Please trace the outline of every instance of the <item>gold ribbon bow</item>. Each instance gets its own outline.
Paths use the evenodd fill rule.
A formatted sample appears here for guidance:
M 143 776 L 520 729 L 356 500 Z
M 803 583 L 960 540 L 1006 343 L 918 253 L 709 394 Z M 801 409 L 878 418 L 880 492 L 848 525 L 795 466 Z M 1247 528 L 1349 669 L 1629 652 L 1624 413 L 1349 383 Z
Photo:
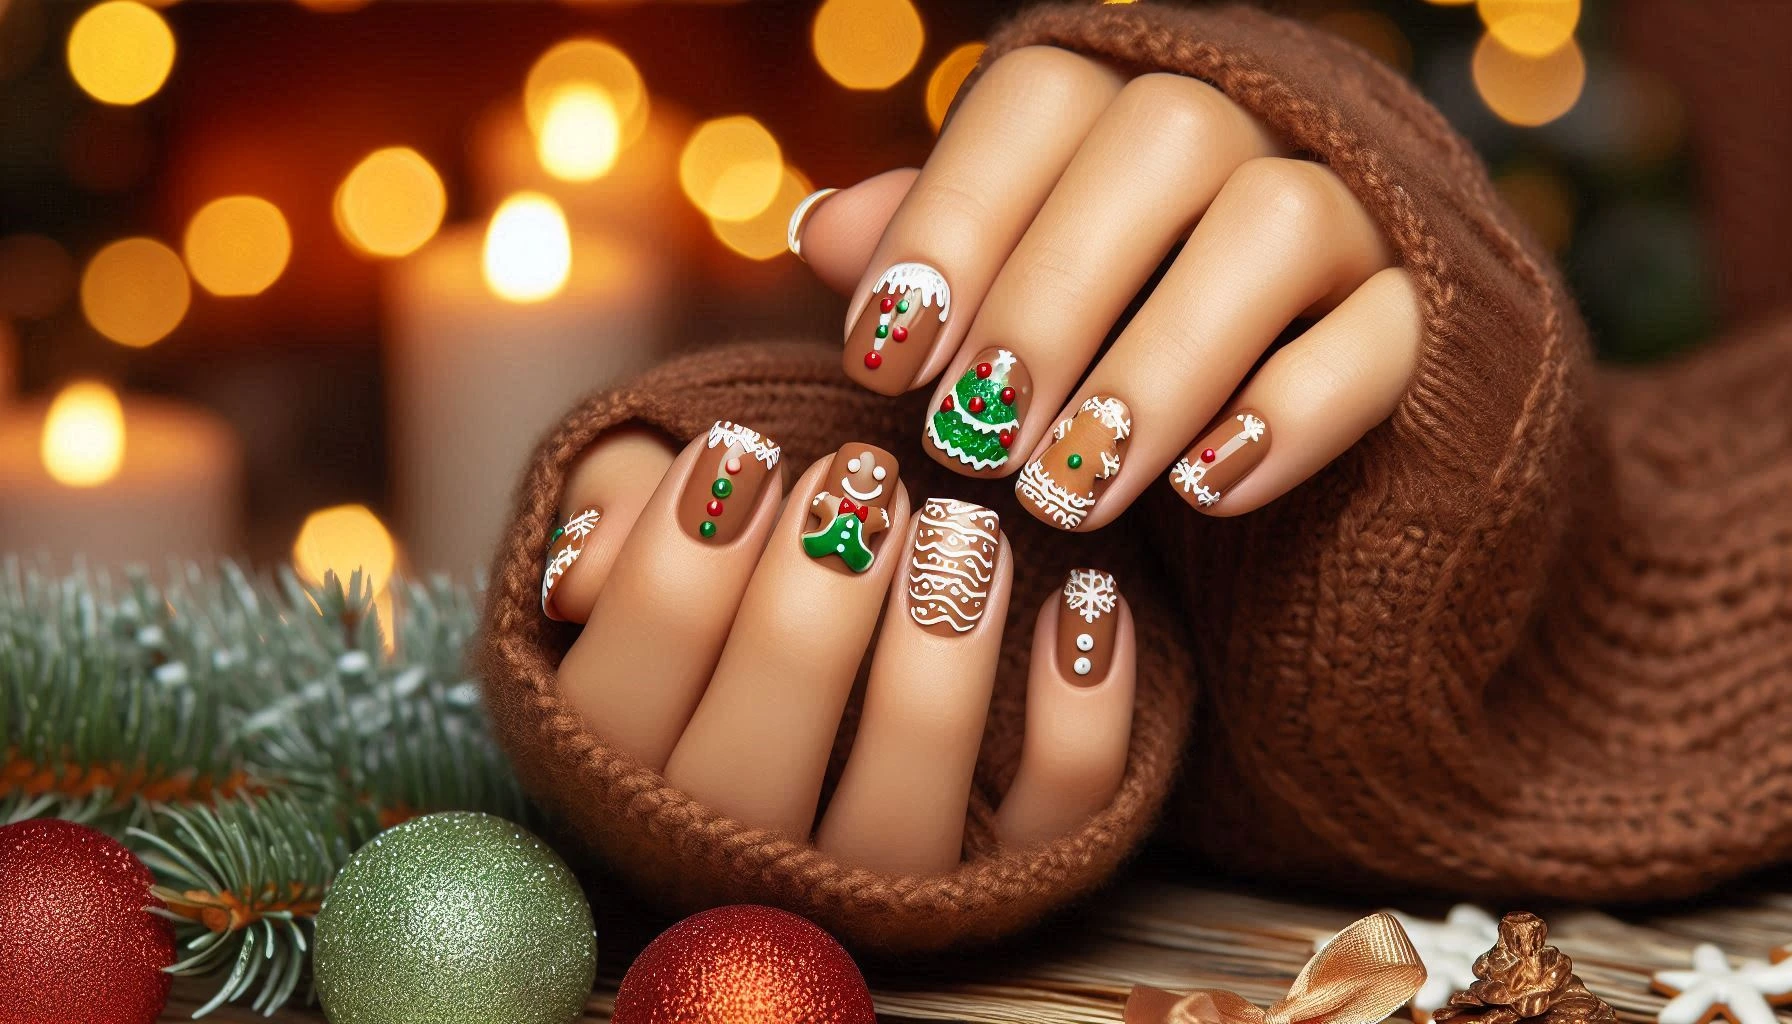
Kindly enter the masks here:
M 1302 969 L 1285 996 L 1264 1010 L 1233 992 L 1206 988 L 1181 996 L 1146 986 L 1135 987 L 1125 1003 L 1125 1024 L 1377 1024 L 1410 1000 L 1426 980 L 1426 971 L 1400 923 L 1388 913 L 1378 913 L 1355 922 L 1332 938 Z

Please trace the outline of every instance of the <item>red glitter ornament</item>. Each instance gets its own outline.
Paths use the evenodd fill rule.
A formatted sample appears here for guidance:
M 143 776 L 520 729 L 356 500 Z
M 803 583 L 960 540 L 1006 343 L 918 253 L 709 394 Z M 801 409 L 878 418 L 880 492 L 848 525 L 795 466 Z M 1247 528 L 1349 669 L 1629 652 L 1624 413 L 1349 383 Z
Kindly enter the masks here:
M 967 404 L 968 410 L 973 414 L 981 414 L 987 406 L 982 396 L 972 395 Z
M 875 1024 L 875 1014 L 867 985 L 853 960 L 827 932 L 799 916 L 764 906 L 743 905 L 718 908 L 689 917 L 661 934 L 641 953 L 624 977 L 614 1005 L 613 1024 L 672 1024 L 676 1022 L 763 1022 L 779 1024 Z
M 999 394 L 999 399 L 1006 405 L 1013 405 L 1016 397 L 1015 388 L 1011 387 L 1004 387 Z
M 158 1018 L 169 997 L 172 978 L 162 970 L 174 962 L 174 937 L 171 923 L 144 910 L 162 903 L 150 894 L 152 875 L 122 844 L 90 828 L 61 820 L 41 819 L 0 827 L 0 1024 L 150 1024 Z
M 954 408 L 954 400 L 951 395 L 947 395 L 942 402 L 941 407 L 942 411 L 951 412 Z
M 868 351 L 864 357 L 864 364 L 867 368 L 875 370 L 882 364 L 882 358 L 881 354 L 875 351 Z
M 993 370 L 992 364 L 987 362 L 982 362 L 977 365 L 975 370 L 976 374 L 979 379 L 986 379 L 992 374 Z
M 1007 430 L 999 431 L 998 440 L 1001 446 L 1005 449 L 1011 447 L 1014 437 L 1013 433 Z
M 895 304 L 894 297 L 883 297 L 880 302 L 880 311 L 886 313 L 892 312 Z

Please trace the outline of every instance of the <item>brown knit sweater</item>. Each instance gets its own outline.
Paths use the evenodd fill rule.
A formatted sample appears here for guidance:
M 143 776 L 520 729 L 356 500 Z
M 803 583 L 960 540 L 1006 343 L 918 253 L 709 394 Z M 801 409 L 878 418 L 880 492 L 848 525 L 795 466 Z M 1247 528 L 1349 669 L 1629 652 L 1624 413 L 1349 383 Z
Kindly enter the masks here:
M 1053 533 L 1023 515 L 1004 515 L 1016 552 L 1016 596 L 974 795 L 963 866 L 943 879 L 888 878 L 838 865 L 812 848 L 730 823 L 609 749 L 561 702 L 553 671 L 572 634 L 540 617 L 535 594 L 559 489 L 576 455 L 605 429 L 635 419 L 686 439 L 718 417 L 745 421 L 782 439 L 797 466 L 855 438 L 913 453 L 923 398 L 893 402 L 857 391 L 839 374 L 837 346 L 755 346 L 672 364 L 578 407 L 533 459 L 494 570 L 481 657 L 489 703 L 526 786 L 618 871 L 680 909 L 724 901 L 777 902 L 868 948 L 919 949 L 1011 932 L 1103 882 L 1149 831 L 1179 771 L 1178 834 L 1222 866 L 1271 878 L 1337 884 L 1401 884 L 1489 898 L 1528 894 L 1598 901 L 1684 895 L 1792 852 L 1792 322 L 1771 323 L 1686 363 L 1645 373 L 1600 373 L 1591 364 L 1582 326 L 1556 272 L 1497 200 L 1475 154 L 1403 80 L 1336 38 L 1253 10 L 1077 5 L 1034 9 L 997 34 L 985 59 L 1041 42 L 1206 79 L 1342 177 L 1377 220 L 1424 294 L 1426 346 L 1412 387 L 1391 419 L 1307 485 L 1252 515 L 1220 520 L 1195 515 L 1166 487 L 1146 495 L 1121 526 L 1083 537 Z M 1031 614 L 1071 563 L 1114 570 L 1138 614 L 1141 680 L 1133 748 L 1120 796 L 1080 831 L 1038 851 L 999 849 L 987 823 L 1016 765 Z M 966 481 L 918 457 L 903 460 L 911 494 L 959 494 L 1008 510 L 1004 485 Z

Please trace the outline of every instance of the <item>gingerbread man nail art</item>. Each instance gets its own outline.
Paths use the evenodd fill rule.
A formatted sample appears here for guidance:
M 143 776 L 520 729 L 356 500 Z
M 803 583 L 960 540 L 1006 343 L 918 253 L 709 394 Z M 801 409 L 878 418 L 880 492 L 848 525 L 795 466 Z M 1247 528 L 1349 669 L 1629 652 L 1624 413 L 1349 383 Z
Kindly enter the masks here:
M 897 484 L 897 462 L 889 453 L 870 445 L 853 442 L 842 447 L 833 458 L 825 477 L 824 489 L 812 499 L 810 512 L 818 527 L 802 535 L 803 549 L 812 558 L 825 561 L 838 560 L 837 564 L 855 575 L 869 570 L 876 560 L 871 540 L 892 525 L 888 506 Z

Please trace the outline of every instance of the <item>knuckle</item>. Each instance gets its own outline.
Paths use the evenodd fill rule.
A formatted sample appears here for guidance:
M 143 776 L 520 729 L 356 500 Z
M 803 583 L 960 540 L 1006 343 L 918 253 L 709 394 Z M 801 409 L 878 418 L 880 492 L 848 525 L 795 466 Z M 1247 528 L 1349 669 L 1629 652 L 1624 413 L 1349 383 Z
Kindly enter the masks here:
M 987 83 L 998 83 L 1019 89 L 1024 94 L 1042 91 L 1051 94 L 1087 85 L 1102 76 L 1102 68 L 1088 57 L 1055 46 L 1033 45 L 1019 48 L 1004 55 L 992 64 L 983 81 Z
M 1246 161 L 1233 174 L 1221 193 L 1230 215 L 1246 218 L 1258 232 L 1272 232 L 1290 240 L 1309 241 L 1326 234 L 1339 215 L 1339 189 L 1329 169 L 1310 161 L 1277 157 L 1262 157 Z
M 912 223 L 927 224 L 930 231 L 973 230 L 990 221 L 992 212 L 988 197 L 975 185 L 954 175 L 935 176 L 918 195 L 915 210 L 904 218 L 906 223 L 913 216 Z M 967 235 L 965 242 L 974 240 Z
M 1235 120 L 1238 111 L 1230 99 L 1206 83 L 1177 74 L 1156 72 L 1135 77 L 1123 87 L 1114 105 L 1116 116 L 1125 118 L 1139 130 L 1131 133 L 1153 139 L 1172 140 L 1181 144 L 1198 143 L 1223 130 Z

